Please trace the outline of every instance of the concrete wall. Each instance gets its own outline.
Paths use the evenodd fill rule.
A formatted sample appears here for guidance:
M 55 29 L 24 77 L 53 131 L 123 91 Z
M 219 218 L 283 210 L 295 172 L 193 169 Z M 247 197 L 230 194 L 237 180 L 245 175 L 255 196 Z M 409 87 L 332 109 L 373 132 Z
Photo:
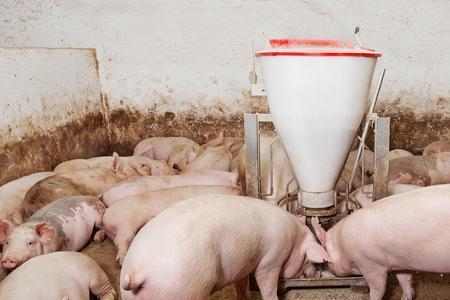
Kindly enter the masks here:
M 248 76 L 252 65 L 251 40 L 257 49 L 264 47 L 266 39 L 272 37 L 329 38 L 351 39 L 354 26 L 361 26 L 361 38 L 364 44 L 383 53 L 383 64 L 389 69 L 381 97 L 380 110 L 389 115 L 398 115 L 393 128 L 399 139 L 392 141 L 394 146 L 405 146 L 417 151 L 429 141 L 448 134 L 450 88 L 448 84 L 450 52 L 446 50 L 450 45 L 450 18 L 446 15 L 450 8 L 450 2 L 445 0 L 381 1 L 346 0 L 342 1 L 256 0 L 175 0 L 171 1 L 93 0 L 3 0 L 0 9 L 0 44 L 12 46 L 71 47 L 96 48 L 100 64 L 100 76 L 104 97 L 108 101 L 113 137 L 120 151 L 127 152 L 138 139 L 151 134 L 175 135 L 180 134 L 203 140 L 201 133 L 214 132 L 225 126 L 228 134 L 242 134 L 241 113 L 247 111 L 268 111 L 265 99 L 250 97 Z M 418 133 L 413 137 L 401 138 L 411 132 Z M 431 127 L 437 129 L 431 134 L 425 131 Z
M 96 50 L 87 49 L 0 48 L 0 108 L 2 112 L 0 120 L 0 182 L 39 170 L 50 170 L 57 163 L 66 159 L 98 155 L 103 153 L 108 146 L 109 141 L 104 120 L 104 109 L 102 105 L 100 85 L 97 72 Z M 91 146 L 92 140 L 96 140 L 96 147 Z

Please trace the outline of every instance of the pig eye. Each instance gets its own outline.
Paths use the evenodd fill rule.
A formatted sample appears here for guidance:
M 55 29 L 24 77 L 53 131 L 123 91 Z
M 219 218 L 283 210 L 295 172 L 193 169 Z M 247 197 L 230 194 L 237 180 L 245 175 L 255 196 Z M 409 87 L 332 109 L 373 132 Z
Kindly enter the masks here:
M 177 169 L 177 171 L 179 167 L 178 164 L 173 164 L 173 169 Z
M 32 241 L 28 241 L 27 245 L 28 243 L 28 247 L 29 246 L 33 245 L 35 243 Z

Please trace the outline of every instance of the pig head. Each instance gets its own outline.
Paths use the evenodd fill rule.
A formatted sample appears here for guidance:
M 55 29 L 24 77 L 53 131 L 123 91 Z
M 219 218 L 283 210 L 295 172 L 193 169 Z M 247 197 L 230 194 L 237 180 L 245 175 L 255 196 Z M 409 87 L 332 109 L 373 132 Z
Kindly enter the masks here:
M 3 246 L 3 256 L 1 262 L 2 266 L 6 269 L 14 269 L 29 259 L 33 257 L 58 250 L 58 240 L 55 228 L 45 223 L 39 223 L 31 225 L 29 223 L 21 225 L 15 228 L 3 220 L 0 220 L 0 242 Z

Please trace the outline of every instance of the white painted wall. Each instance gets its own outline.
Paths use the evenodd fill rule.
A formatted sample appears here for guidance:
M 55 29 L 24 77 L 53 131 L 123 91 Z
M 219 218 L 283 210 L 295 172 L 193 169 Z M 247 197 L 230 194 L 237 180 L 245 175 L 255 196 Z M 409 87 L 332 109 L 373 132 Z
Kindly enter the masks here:
M 3 0 L 0 6 L 0 45 L 13 46 L 74 47 L 97 48 L 101 69 L 102 91 L 108 95 L 112 109 L 125 105 L 145 109 L 155 102 L 160 111 L 176 111 L 199 107 L 208 114 L 208 107 L 221 105 L 228 113 L 245 111 L 249 105 L 249 87 L 248 76 L 252 63 L 251 43 L 253 39 L 257 48 L 261 48 L 269 37 L 323 38 L 351 39 L 354 26 L 361 26 L 361 37 L 364 44 L 383 53 L 383 63 L 388 69 L 381 101 L 392 101 L 400 97 L 400 103 L 414 107 L 419 112 L 433 111 L 449 114 L 448 104 L 436 103 L 438 97 L 450 97 L 450 17 L 450 0 L 407 0 L 391 1 L 345 0 L 341 1 L 325 0 L 150 0 L 146 1 L 128 0 Z
M 54 49 L 12 48 L 0 48 L 0 145 L 18 141 L 26 134 L 31 135 L 35 133 L 44 133 L 52 129 L 56 126 L 65 124 L 83 116 L 89 112 L 93 112 L 101 110 L 100 86 L 96 68 L 95 50 L 89 49 Z

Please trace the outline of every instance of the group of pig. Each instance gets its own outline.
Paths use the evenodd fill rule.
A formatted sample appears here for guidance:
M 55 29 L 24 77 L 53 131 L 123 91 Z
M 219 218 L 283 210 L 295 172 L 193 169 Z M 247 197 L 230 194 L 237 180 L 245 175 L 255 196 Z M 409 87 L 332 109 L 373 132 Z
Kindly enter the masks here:
M 51 172 L 36 173 L 0 186 L 0 241 L 2 248 L 0 276 L 5 278 L 0 284 L 0 299 L 89 299 L 89 292 L 104 300 L 115 299 L 116 293 L 102 269 L 90 258 L 78 252 L 92 239 L 100 243 L 107 235 L 117 247 L 117 262 L 121 265 L 120 284 L 122 299 L 200 300 L 230 284 L 235 284 L 238 300 L 247 299 L 248 274 L 254 274 L 264 300 L 277 300 L 277 278 L 316 277 L 315 264 L 326 263 L 336 275 L 362 274 L 369 284 L 371 300 L 382 299 L 388 271 L 395 271 L 407 300 L 414 296 L 411 271 L 450 272 L 448 249 L 450 234 L 444 229 L 450 225 L 450 184 L 450 166 L 450 142 L 440 142 L 429 145 L 422 156 L 406 156 L 392 160 L 389 176 L 391 185 L 405 184 L 417 186 L 438 185 L 414 190 L 385 198 L 356 211 L 325 232 L 316 218 L 312 220 L 315 235 L 305 223 L 306 218 L 288 213 L 276 204 L 286 194 L 298 188 L 281 142 L 275 141 L 273 133 L 263 133 L 261 138 L 262 189 L 274 191 L 265 201 L 244 196 L 241 187 L 245 187 L 245 148 L 243 139 L 220 135 L 203 145 L 182 137 L 158 137 L 145 139 L 136 145 L 132 157 L 113 156 L 73 160 L 61 163 Z M 368 149 L 364 156 L 367 174 L 362 174 L 355 184 L 370 183 L 370 174 L 373 170 L 373 157 Z M 337 188 L 348 183 L 348 162 L 344 167 Z M 391 155 L 404 155 L 403 151 L 395 150 Z M 263 158 L 271 153 L 272 161 Z

